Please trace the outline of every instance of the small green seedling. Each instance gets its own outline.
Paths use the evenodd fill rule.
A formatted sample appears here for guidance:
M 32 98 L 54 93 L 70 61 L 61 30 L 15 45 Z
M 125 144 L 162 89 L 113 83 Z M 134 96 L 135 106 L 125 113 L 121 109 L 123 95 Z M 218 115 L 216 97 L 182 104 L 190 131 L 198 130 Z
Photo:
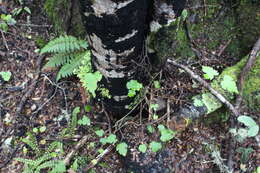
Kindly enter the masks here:
M 149 146 L 152 151 L 153 152 L 157 152 L 158 151 L 162 148 L 162 144 L 160 142 L 152 141 Z
M 147 125 L 147 129 L 149 133 L 154 133 L 155 132 L 155 128 L 151 125 Z
M 257 135 L 259 131 L 259 126 L 257 124 L 251 117 L 247 116 L 239 116 L 238 119 L 239 122 L 243 123 L 246 127 L 247 128 L 233 128 L 228 131 L 233 134 L 237 139 L 240 142 L 244 142 L 242 141 L 248 137 L 253 137 Z
M 159 82 L 159 80 L 158 82 L 157 80 L 153 82 L 155 88 L 157 89 L 161 88 L 161 86 Z
M 8 82 L 11 78 L 12 73 L 8 71 L 2 71 L 1 70 L 0 75 L 3 79 L 4 81 Z
M 128 145 L 124 142 L 120 142 L 122 143 L 117 144 L 116 149 L 120 155 L 125 156 L 126 156 L 127 152 Z
M 102 138 L 101 137 L 100 141 L 103 145 L 108 143 L 109 144 L 113 144 L 117 142 L 117 138 L 116 135 L 112 134 L 111 133 L 108 137 Z
M 90 126 L 91 124 L 91 120 L 90 122 L 89 116 L 88 118 L 85 114 L 82 118 L 83 119 L 78 120 L 78 124 L 81 125 L 85 125 Z
M 177 132 L 176 131 L 172 131 L 171 129 L 166 128 L 162 125 L 158 125 L 158 128 L 161 134 L 160 140 L 163 142 L 166 142 L 171 140 L 172 139 L 173 139 Z
M 104 132 L 105 134 L 104 130 L 100 129 L 101 130 L 96 130 L 95 132 L 98 137 L 100 137 L 104 136 Z
M 140 144 L 138 148 L 139 151 L 143 153 L 145 153 L 147 150 L 147 146 L 144 144 Z
M 211 67 L 207 66 L 202 66 L 202 70 L 204 73 L 203 77 L 206 79 L 213 80 L 215 76 L 218 76 L 219 75 L 218 71 L 217 71 Z
M 129 97 L 133 97 L 137 94 L 135 93 L 139 91 L 143 88 L 143 85 L 136 80 L 129 80 L 131 81 L 127 82 L 128 95 Z

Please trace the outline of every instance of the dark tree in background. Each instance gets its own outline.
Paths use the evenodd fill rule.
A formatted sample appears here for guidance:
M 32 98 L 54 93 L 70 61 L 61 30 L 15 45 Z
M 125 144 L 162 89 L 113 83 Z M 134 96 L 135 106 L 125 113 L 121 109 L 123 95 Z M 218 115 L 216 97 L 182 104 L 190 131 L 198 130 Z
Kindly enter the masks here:
M 127 111 L 126 106 L 130 104 L 134 99 L 127 96 L 128 92 L 125 84 L 132 79 L 136 79 L 143 83 L 147 74 L 145 67 L 142 63 L 147 56 L 146 51 L 147 50 L 145 42 L 151 25 L 155 25 L 151 27 L 161 27 L 176 19 L 176 18 L 181 12 L 185 4 L 185 0 L 104 0 L 80 0 L 83 12 L 83 16 L 84 24 L 86 28 L 88 41 L 91 49 L 92 57 L 92 63 L 95 69 L 101 72 L 103 76 L 102 85 L 109 90 L 112 99 L 105 99 L 103 100 L 106 107 L 113 112 L 122 113 Z

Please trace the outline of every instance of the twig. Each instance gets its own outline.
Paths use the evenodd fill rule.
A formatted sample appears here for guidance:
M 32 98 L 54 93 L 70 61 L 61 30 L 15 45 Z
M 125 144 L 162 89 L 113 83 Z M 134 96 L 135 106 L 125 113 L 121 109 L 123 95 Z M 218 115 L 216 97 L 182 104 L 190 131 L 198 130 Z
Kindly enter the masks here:
M 8 48 L 7 42 L 4 35 L 3 31 L 0 29 L 1 34 L 2 36 L 3 42 L 7 50 L 8 52 L 9 50 L 9 46 Z
M 64 160 L 65 165 L 69 165 L 71 159 L 74 155 L 80 148 L 81 147 L 86 143 L 89 138 L 89 135 L 85 135 L 87 136 L 83 136 L 82 138 L 76 145 L 66 156 Z
M 18 26 L 22 26 L 35 27 L 47 27 L 48 28 L 53 26 L 51 25 L 41 25 L 31 24 L 17 23 L 15 24 Z
M 238 117 L 239 113 L 233 105 L 221 94 L 214 89 L 203 79 L 198 75 L 196 74 L 186 66 L 180 64 L 171 59 L 168 59 L 167 61 L 172 64 L 178 67 L 183 69 L 184 70 L 194 79 L 200 83 L 206 88 L 216 97 L 224 104 L 225 104 L 236 117 L 237 115 Z
M 105 156 L 112 151 L 115 146 L 115 144 L 112 144 L 108 146 L 104 151 L 105 152 L 103 152 L 96 157 L 96 158 L 92 160 L 90 164 L 85 168 L 84 167 L 83 172 L 87 172 L 92 168 L 96 166 L 94 165 L 97 165 L 104 157 Z

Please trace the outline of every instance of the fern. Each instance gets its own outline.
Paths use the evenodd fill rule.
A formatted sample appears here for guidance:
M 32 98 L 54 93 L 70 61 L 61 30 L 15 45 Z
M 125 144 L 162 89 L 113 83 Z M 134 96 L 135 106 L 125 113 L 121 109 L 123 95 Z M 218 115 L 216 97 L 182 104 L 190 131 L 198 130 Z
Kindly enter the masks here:
M 73 56 L 74 55 L 62 53 L 58 53 L 58 54 L 53 55 L 50 59 L 44 66 L 44 68 L 51 67 L 57 67 L 62 65 L 68 62 Z
M 87 48 L 87 44 L 86 41 L 82 40 L 80 40 L 72 36 L 70 36 L 64 35 L 66 36 L 61 36 L 53 40 L 52 40 L 48 43 L 41 49 L 40 54 L 49 53 L 69 53 L 74 51 L 79 50 L 82 48 L 85 49 Z
M 83 55 L 84 57 L 85 52 L 81 52 L 81 53 L 76 54 L 74 58 L 72 59 L 67 63 L 63 65 L 57 75 L 57 80 L 61 79 L 62 78 L 67 77 L 73 74 L 74 70 L 80 66 L 81 64 L 81 59 Z
M 27 138 L 23 138 L 22 141 L 23 142 L 29 146 L 32 150 L 36 152 L 37 156 L 38 154 L 39 156 L 40 152 L 39 146 L 38 146 L 36 137 L 31 133 L 28 133 L 28 134 Z
M 66 36 L 61 36 L 53 40 L 52 40 L 43 47 L 40 52 L 42 54 L 46 53 L 50 53 L 54 54 L 47 63 L 44 67 L 44 68 L 49 67 L 56 67 L 61 66 L 61 68 L 57 75 L 57 80 L 61 79 L 62 78 L 67 77 L 73 74 L 74 70 L 78 68 L 82 63 L 82 60 L 84 56 L 88 53 L 89 58 L 91 56 L 90 55 L 89 51 L 84 50 L 87 48 L 87 43 L 85 40 L 81 40 L 76 38 L 72 36 L 68 36 L 64 35 Z

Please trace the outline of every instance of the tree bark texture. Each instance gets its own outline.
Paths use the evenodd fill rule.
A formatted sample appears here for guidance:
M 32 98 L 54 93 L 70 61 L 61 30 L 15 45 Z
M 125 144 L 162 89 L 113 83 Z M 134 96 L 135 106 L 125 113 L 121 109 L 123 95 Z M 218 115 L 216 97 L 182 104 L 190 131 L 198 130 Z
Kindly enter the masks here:
M 117 112 L 124 112 L 133 99 L 127 96 L 128 92 L 125 84 L 132 79 L 138 79 L 140 83 L 145 78 L 144 67 L 141 62 L 145 57 L 145 50 L 146 52 L 145 42 L 151 22 L 156 23 L 157 27 L 162 27 L 162 25 L 168 24 L 168 21 L 174 20 L 181 12 L 186 2 L 182 0 L 176 1 L 170 1 L 134 0 L 123 0 L 119 1 L 105 0 L 81 0 L 89 44 L 91 49 L 92 57 L 92 63 L 95 69 L 101 72 L 103 76 L 101 83 L 104 87 L 108 89 L 112 98 L 109 99 L 103 98 L 105 105 L 111 110 Z M 173 6 L 175 2 L 177 6 Z M 155 16 L 151 16 L 154 12 Z

